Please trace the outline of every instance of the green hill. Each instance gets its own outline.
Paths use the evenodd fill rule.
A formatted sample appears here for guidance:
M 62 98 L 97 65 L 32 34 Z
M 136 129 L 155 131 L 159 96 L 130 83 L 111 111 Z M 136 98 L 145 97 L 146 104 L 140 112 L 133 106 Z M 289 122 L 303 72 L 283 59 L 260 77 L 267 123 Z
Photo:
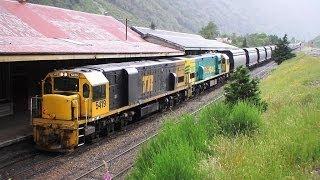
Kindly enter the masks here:
M 196 33 L 205 25 L 210 21 L 214 21 L 223 32 L 230 32 L 245 33 L 249 32 L 252 26 L 246 24 L 244 19 L 246 19 L 240 9 L 233 8 L 232 4 L 232 0 L 215 0 L 215 2 L 211 2 L 210 0 L 150 0 L 146 1 L 140 0 L 132 0 L 124 2 L 123 0 L 97 0 L 93 1 L 83 0 L 64 0 L 66 1 L 58 0 L 30 0 L 29 2 L 34 3 L 59 7 L 99 14 L 103 14 L 106 13 L 122 21 L 126 18 L 130 20 L 129 25 L 142 26 L 149 26 L 153 22 L 156 24 L 157 28 L 185 32 L 192 32 Z
M 290 37 L 294 36 L 299 39 L 310 39 L 316 35 L 320 26 L 320 22 L 314 14 L 317 14 L 320 3 L 318 0 L 310 0 L 314 2 L 305 3 L 302 1 L 293 2 L 289 0 L 284 0 L 280 1 L 276 0 L 263 1 L 249 0 L 245 1 L 233 0 L 132 0 L 128 1 L 124 0 L 29 0 L 30 3 L 34 3 L 47 5 L 82 11 L 99 14 L 103 14 L 106 12 L 110 15 L 120 20 L 127 18 L 130 20 L 129 25 L 144 26 L 149 26 L 153 21 L 159 29 L 164 29 L 185 32 L 192 32 L 196 33 L 205 25 L 210 21 L 216 22 L 221 32 L 242 34 L 264 32 L 271 34 L 276 34 L 283 36 L 286 32 Z M 290 10 L 286 11 L 284 16 L 283 7 L 290 5 Z M 305 16 L 302 17 L 300 13 L 296 13 L 301 11 L 301 6 L 303 6 Z M 308 16 L 308 19 L 303 18 Z
M 316 47 L 320 48 L 320 36 L 317 36 L 316 38 L 311 41 L 315 47 Z

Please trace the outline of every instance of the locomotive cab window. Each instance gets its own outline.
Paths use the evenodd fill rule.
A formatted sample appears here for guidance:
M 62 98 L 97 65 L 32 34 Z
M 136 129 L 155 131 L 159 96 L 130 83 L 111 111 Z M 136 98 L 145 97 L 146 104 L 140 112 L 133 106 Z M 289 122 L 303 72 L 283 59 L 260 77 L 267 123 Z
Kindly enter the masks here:
M 195 73 L 191 73 L 190 75 L 190 79 L 196 78 L 195 77 Z
M 88 84 L 83 84 L 83 97 L 85 98 L 89 98 L 90 92 L 90 88 Z
M 93 89 L 93 100 L 96 101 L 101 100 L 106 98 L 106 85 L 101 85 L 97 86 L 94 86 Z
M 226 63 L 226 59 L 224 58 L 222 58 L 222 64 L 225 64 Z
M 178 76 L 178 83 L 180 83 L 184 82 L 184 76 L 180 76 L 179 78 Z
M 57 91 L 63 91 L 74 92 L 78 92 L 79 90 L 79 79 L 66 77 L 58 77 L 54 78 L 54 90 Z

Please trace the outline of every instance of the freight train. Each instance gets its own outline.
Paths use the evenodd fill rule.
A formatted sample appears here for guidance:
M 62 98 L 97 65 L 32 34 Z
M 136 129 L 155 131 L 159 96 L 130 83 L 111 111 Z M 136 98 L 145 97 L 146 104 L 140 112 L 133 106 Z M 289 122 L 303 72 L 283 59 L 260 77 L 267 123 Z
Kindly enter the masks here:
M 48 74 L 42 82 L 42 95 L 32 99 L 32 120 L 34 140 L 38 148 L 48 151 L 57 151 L 61 152 L 70 151 L 79 146 L 83 145 L 90 139 L 109 134 L 131 122 L 149 115 L 156 112 L 168 109 L 190 98 L 198 95 L 204 91 L 222 84 L 237 67 L 242 66 L 252 68 L 271 60 L 273 50 L 275 46 L 266 47 L 250 48 L 234 50 L 219 51 L 193 56 L 178 57 L 165 59 L 93 65 L 64 70 L 57 70 Z

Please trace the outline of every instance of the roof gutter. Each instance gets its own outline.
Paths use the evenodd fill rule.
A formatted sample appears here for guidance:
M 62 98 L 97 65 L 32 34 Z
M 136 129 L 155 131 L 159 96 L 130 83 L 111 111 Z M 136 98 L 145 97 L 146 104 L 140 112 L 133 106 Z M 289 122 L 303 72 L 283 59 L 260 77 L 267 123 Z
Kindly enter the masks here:
M 0 62 L 11 62 L 32 61 L 49 61 L 49 60 L 53 61 L 58 60 L 56 61 L 65 60 L 88 60 L 107 59 L 128 58 L 158 57 L 173 56 L 180 56 L 184 55 L 184 52 L 176 52 L 172 53 L 144 53 L 122 54 L 15 54 L 9 55 L 11 54 L 0 55 Z

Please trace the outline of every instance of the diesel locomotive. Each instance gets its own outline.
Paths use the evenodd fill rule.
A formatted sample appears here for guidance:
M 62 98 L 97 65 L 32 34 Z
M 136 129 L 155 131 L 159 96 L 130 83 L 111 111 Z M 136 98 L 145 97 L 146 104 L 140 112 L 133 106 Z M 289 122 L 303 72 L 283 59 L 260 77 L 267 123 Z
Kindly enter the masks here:
M 38 148 L 48 151 L 58 151 L 63 152 L 72 150 L 77 147 L 83 145 L 89 140 L 93 138 L 111 133 L 116 129 L 123 127 L 130 122 L 141 118 L 156 112 L 168 109 L 191 97 L 196 96 L 202 92 L 223 83 L 234 69 L 239 66 L 246 66 L 251 68 L 271 59 L 272 47 L 259 47 L 261 48 L 244 49 L 215 52 L 194 56 L 179 57 L 164 59 L 95 65 L 91 65 L 67 70 L 59 70 L 49 73 L 42 82 L 42 95 L 32 99 L 32 111 L 31 109 L 34 140 Z

